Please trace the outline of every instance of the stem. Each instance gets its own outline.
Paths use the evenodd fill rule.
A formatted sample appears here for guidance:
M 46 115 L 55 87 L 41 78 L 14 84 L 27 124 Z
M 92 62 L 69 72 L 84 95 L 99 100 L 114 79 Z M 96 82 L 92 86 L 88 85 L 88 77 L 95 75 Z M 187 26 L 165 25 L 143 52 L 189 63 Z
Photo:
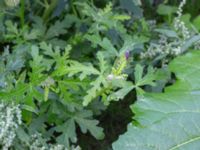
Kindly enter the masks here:
M 49 91 L 49 87 L 45 86 L 44 91 L 44 101 L 46 102 L 48 99 Z
M 91 0 L 91 4 L 94 5 L 94 0 Z
M 37 3 L 43 7 L 46 7 L 46 5 L 42 2 L 39 0 L 37 0 L 36 3 Z
M 58 0 L 52 0 L 50 5 L 48 4 L 46 4 L 47 6 L 44 12 L 43 19 L 45 22 L 49 19 L 48 18 L 52 13 L 52 12 L 56 6 L 58 2 Z
M 20 17 L 19 15 L 20 19 L 21 27 L 23 27 L 25 23 L 24 19 L 25 17 L 24 18 L 25 14 L 25 0 L 21 0 L 20 3 L 21 1 L 20 6 Z
M 172 21 L 172 15 L 170 15 L 172 14 L 168 15 L 168 21 L 170 25 Z
M 72 4 L 72 10 L 76 17 L 77 16 L 78 18 L 78 14 L 74 5 L 74 1 L 73 0 L 71 6 Z

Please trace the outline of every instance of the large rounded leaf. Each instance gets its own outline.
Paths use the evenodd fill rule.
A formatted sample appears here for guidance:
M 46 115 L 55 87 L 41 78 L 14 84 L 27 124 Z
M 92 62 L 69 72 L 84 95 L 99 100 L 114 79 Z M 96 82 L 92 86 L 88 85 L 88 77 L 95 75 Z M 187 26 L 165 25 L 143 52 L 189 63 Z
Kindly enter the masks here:
M 113 144 L 113 149 L 116 150 L 200 150 L 200 51 L 194 51 L 196 52 L 185 54 L 187 55 L 176 58 L 170 65 L 170 70 L 176 74 L 177 80 L 173 85 L 165 89 L 165 93 L 149 93 L 138 99 L 138 101 L 133 105 L 132 109 L 135 114 L 135 119 L 140 125 L 130 124 L 128 130 L 124 135 L 120 136 L 119 140 Z

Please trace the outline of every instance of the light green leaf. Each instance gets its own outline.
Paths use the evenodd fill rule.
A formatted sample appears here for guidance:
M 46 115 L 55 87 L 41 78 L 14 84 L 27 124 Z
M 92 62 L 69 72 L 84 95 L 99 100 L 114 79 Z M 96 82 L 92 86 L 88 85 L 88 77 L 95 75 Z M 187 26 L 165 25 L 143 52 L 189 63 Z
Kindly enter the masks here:
M 100 51 L 98 54 L 97 52 L 97 57 L 99 61 L 99 67 L 102 75 L 108 68 L 108 65 L 106 61 L 105 60 L 104 56 Z
M 97 97 L 99 93 L 102 89 L 102 83 L 105 83 L 106 81 L 106 80 L 103 76 L 99 76 L 96 80 L 90 83 L 90 84 L 92 87 L 87 91 L 87 95 L 83 98 L 83 105 L 86 106 L 95 98 Z
M 68 77 L 69 75 L 70 77 L 78 73 L 80 73 L 80 76 L 79 76 L 82 81 L 86 76 L 91 75 L 97 75 L 101 73 L 96 69 L 94 68 L 92 64 L 89 64 L 85 65 L 76 61 L 72 61 L 70 66 L 65 68 L 63 72 L 68 73 Z

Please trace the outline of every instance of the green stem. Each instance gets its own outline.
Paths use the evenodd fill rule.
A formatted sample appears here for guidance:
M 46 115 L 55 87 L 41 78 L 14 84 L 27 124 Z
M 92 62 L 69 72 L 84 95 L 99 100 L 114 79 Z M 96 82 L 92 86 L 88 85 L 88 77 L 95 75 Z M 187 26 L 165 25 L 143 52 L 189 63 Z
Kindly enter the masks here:
M 24 15 L 25 17 L 25 0 L 21 0 L 20 3 L 20 19 L 21 27 L 23 27 L 25 23 L 24 17 L 25 19 Z
M 44 91 L 44 101 L 46 102 L 48 99 L 49 91 L 49 87 L 45 86 Z
M 78 18 L 78 14 L 74 5 L 74 1 L 73 0 L 71 6 L 72 4 L 72 10 L 76 17 L 77 16 Z
M 47 5 L 43 15 L 43 19 L 46 23 L 48 19 L 48 18 L 52 13 L 52 12 L 56 6 L 58 2 L 58 0 L 52 0 L 50 6 L 48 3 Z
M 94 0 L 91 0 L 91 3 L 93 7 L 94 5 Z
M 168 15 L 168 21 L 170 25 L 172 21 L 172 15 L 170 15 L 172 14 Z
M 44 3 L 39 0 L 37 0 L 36 3 L 37 3 L 43 7 L 46 7 L 45 3 Z

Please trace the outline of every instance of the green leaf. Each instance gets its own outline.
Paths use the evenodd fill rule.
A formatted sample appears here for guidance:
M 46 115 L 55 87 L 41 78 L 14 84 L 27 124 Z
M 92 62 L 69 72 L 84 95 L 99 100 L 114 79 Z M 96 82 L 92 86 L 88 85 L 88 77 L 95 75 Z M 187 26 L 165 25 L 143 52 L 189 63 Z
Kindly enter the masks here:
M 199 32 L 200 28 L 200 16 L 197 16 L 193 21 L 193 23 L 195 27 Z
M 117 56 L 118 54 L 118 52 L 114 47 L 111 42 L 111 41 L 106 38 L 104 38 L 101 43 L 99 43 L 101 47 L 105 49 L 106 51 L 107 49 L 107 52 L 111 55 Z
M 60 125 L 55 128 L 57 132 L 62 132 L 62 133 L 57 139 L 57 141 L 61 144 L 68 146 L 69 146 L 70 141 L 74 143 L 77 141 L 76 133 L 75 124 L 74 120 L 73 119 L 69 119 L 69 120 L 64 123 L 65 124 Z
M 11 101 L 15 100 L 17 103 L 19 102 L 26 91 L 27 91 L 28 85 L 20 83 L 18 84 L 17 84 L 14 86 L 16 87 L 10 90 L 5 92 L 3 91 L 0 92 L 0 97 L 2 100 Z
M 18 127 L 18 129 L 16 131 L 17 137 L 22 141 L 26 143 L 28 143 L 30 139 L 29 135 L 26 133 L 22 127 Z
M 172 15 L 170 14 L 176 13 L 177 9 L 177 7 L 167 5 L 161 4 L 158 6 L 157 13 L 160 15 Z
M 87 91 L 87 95 L 83 98 L 83 105 L 86 106 L 95 98 L 100 95 L 97 94 L 99 94 L 103 87 L 102 88 L 102 84 L 106 84 L 106 80 L 103 76 L 99 76 L 96 80 L 90 83 L 90 84 L 92 87 Z
M 36 114 L 38 114 L 38 111 L 35 111 L 37 110 L 32 107 L 28 105 L 22 105 L 21 108 L 30 112 L 32 112 Z
M 12 21 L 9 20 L 5 22 L 5 24 L 7 28 L 7 32 L 9 32 L 11 34 L 15 34 L 15 35 L 19 33 L 18 29 L 17 24 L 12 22 Z
M 97 53 L 97 57 L 99 61 L 99 67 L 102 75 L 103 73 L 104 75 L 104 72 L 108 69 L 108 65 L 106 61 L 105 60 L 103 53 L 99 52 Z
M 196 52 L 189 53 L 184 56 L 179 57 L 172 61 L 169 66 L 171 71 L 176 74 L 177 80 L 173 85 L 166 88 L 164 93 L 148 93 L 141 97 L 139 99 L 132 107 L 132 109 L 135 114 L 134 119 L 137 121 L 129 125 L 127 133 L 121 136 L 118 141 L 113 144 L 113 150 L 127 150 L 131 149 L 138 150 L 156 150 L 154 149 L 163 150 L 191 150 L 200 148 L 200 98 L 199 100 L 200 92 L 199 93 L 200 85 L 200 69 L 199 65 L 200 61 L 199 59 L 200 55 L 200 51 L 194 51 Z
M 155 85 L 154 80 L 156 80 L 156 74 L 155 76 L 154 71 L 152 67 L 149 67 L 146 75 L 143 76 L 144 70 L 144 69 L 141 65 L 137 64 L 135 68 L 134 77 L 135 75 L 135 86 L 138 93 L 139 95 L 139 93 L 141 94 L 145 92 L 139 87 L 146 85 L 156 86 Z
M 139 0 L 120 0 L 120 6 L 130 12 L 134 14 L 135 15 L 133 16 L 138 18 L 143 16 L 143 10 L 139 7 L 141 3 L 141 1 Z
M 55 131 L 63 133 L 57 138 L 57 141 L 61 144 L 68 146 L 70 141 L 74 143 L 77 141 L 76 129 L 75 122 L 77 123 L 83 133 L 86 133 L 88 130 L 95 138 L 100 139 L 104 138 L 103 128 L 102 130 L 102 128 L 97 126 L 97 125 L 99 122 L 97 120 L 91 119 L 93 114 L 92 113 L 91 111 L 83 110 L 76 112 L 70 116 L 71 118 L 64 123 L 55 127 Z
M 124 42 L 122 47 L 119 51 L 118 57 L 119 56 L 124 55 L 126 51 L 132 51 L 134 47 L 136 44 L 145 42 L 145 39 L 141 38 L 142 37 L 132 36 L 134 37 L 125 35 L 123 38 Z
M 105 60 L 104 55 L 100 51 L 97 55 L 97 57 L 99 61 L 99 70 L 98 70 L 92 66 L 94 65 L 90 64 L 85 65 L 87 64 L 80 63 L 76 61 L 72 61 L 70 62 L 70 66 L 68 66 L 62 71 L 66 74 L 67 73 L 69 77 L 73 76 L 77 74 L 81 74 L 79 76 L 80 80 L 82 80 L 88 76 L 94 75 L 97 76 L 90 84 L 92 86 L 87 90 L 87 94 L 83 99 L 83 105 L 86 106 L 94 99 L 98 96 L 100 96 L 104 93 L 102 91 L 105 89 L 108 84 L 107 83 L 105 75 L 104 75 L 107 70 L 108 70 L 109 66 Z
M 55 37 L 57 37 L 66 33 L 67 33 L 67 28 L 69 28 L 74 21 L 70 15 L 66 15 L 66 17 L 61 21 L 57 20 L 59 21 L 56 21 L 54 25 L 50 26 L 50 27 L 47 31 L 45 37 L 47 39 L 51 39 Z
M 108 100 L 107 98 L 108 101 L 115 100 L 115 101 L 121 99 L 123 99 L 131 90 L 135 88 L 135 86 L 130 83 L 131 84 L 126 84 L 128 85 L 121 88 L 121 89 L 109 95 Z
M 200 35 L 197 35 L 193 36 L 190 38 L 185 42 L 184 43 L 182 47 L 181 48 L 182 53 L 183 52 L 187 50 L 189 49 L 187 48 L 189 48 L 194 44 L 200 40 Z
M 75 116 L 74 117 L 75 120 L 78 124 L 81 129 L 82 132 L 85 133 L 87 132 L 87 130 L 97 139 L 103 139 L 105 135 L 104 136 L 103 130 L 102 128 L 97 126 L 97 124 L 100 122 L 96 120 L 89 118 L 92 116 L 92 112 L 90 111 L 88 111 L 84 110 L 84 111 L 77 112 Z
M 70 77 L 76 74 L 80 73 L 80 76 L 79 76 L 82 81 L 86 76 L 91 75 L 98 75 L 99 73 L 99 71 L 98 70 L 94 68 L 92 64 L 89 64 L 85 65 L 76 61 L 72 61 L 70 66 L 65 68 L 63 72 L 67 74 L 68 74 L 69 78 Z
M 200 148 L 200 134 L 199 125 L 200 127 L 199 118 L 199 114 L 195 113 L 191 113 L 193 114 L 183 114 L 182 118 L 178 115 L 174 115 L 171 117 L 161 121 L 157 124 L 152 125 L 147 128 L 141 128 L 130 125 L 127 132 L 124 136 L 121 136 L 118 142 L 113 144 L 113 149 L 116 150 L 156 150 L 154 149 L 161 150 L 196 150 Z M 191 116 L 192 115 L 192 118 L 190 118 Z
M 32 26 L 34 27 L 32 28 L 36 30 L 40 33 L 40 37 L 43 37 L 45 34 L 47 28 L 46 27 L 43 22 L 42 18 L 37 16 L 33 16 L 32 18 L 33 22 L 34 22 Z
M 86 3 L 76 2 L 76 4 L 80 7 L 82 7 L 82 11 L 85 16 L 88 16 L 95 22 L 90 25 L 89 33 L 97 33 L 103 30 L 104 31 L 110 29 L 115 29 L 120 32 L 125 34 L 126 30 L 123 25 L 121 19 L 124 20 L 128 19 L 128 17 L 125 18 L 123 15 L 123 19 L 121 15 L 117 14 L 112 11 L 112 3 L 108 3 L 105 7 L 104 9 L 100 9 L 93 6 L 95 5 L 89 5 Z M 98 31 L 97 29 L 98 27 Z M 117 18 L 119 19 L 116 19 Z
M 162 34 L 167 36 L 168 37 L 173 38 L 177 38 L 178 36 L 176 32 L 172 30 L 166 29 L 156 29 L 153 31 L 155 31 Z

